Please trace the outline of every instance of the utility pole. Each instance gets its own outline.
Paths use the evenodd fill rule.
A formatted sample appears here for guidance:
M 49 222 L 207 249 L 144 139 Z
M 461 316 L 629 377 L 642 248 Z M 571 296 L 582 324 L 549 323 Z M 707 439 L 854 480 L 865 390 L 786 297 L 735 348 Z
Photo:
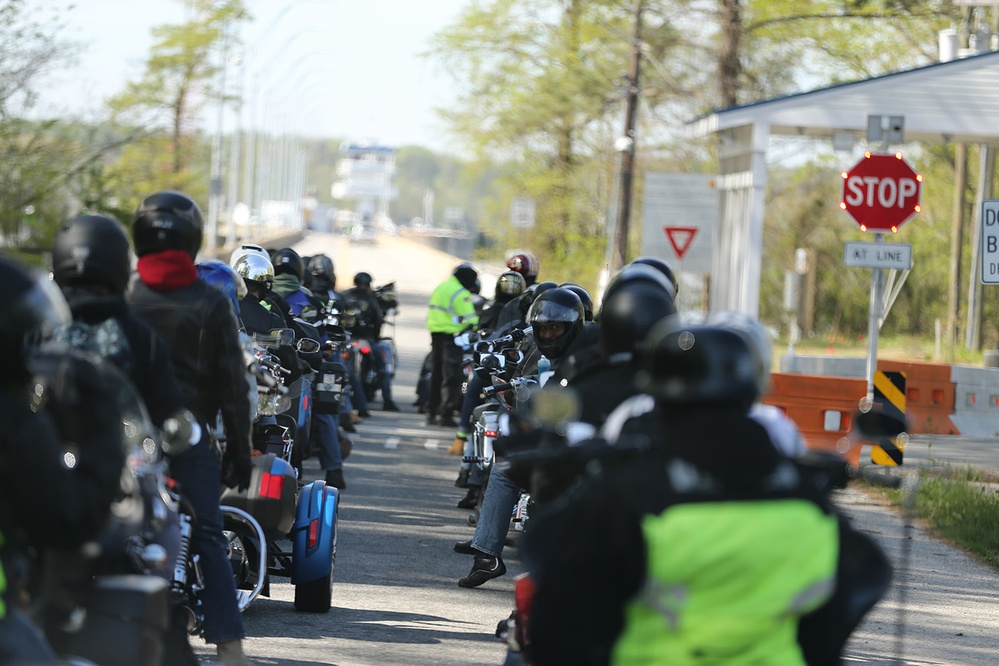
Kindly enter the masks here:
M 611 273 L 625 264 L 628 246 L 629 226 L 632 193 L 635 147 L 635 122 L 638 102 L 641 49 L 641 17 L 643 6 L 643 0 L 635 0 L 634 9 L 634 29 L 632 37 L 632 48 L 628 79 L 628 92 L 626 102 L 625 130 L 622 139 L 618 216 L 614 241 L 615 251 L 611 259 Z

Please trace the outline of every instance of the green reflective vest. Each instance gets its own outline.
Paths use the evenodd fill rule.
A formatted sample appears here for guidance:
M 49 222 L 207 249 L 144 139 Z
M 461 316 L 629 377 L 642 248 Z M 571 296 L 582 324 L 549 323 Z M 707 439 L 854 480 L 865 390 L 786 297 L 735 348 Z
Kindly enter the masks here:
M 805 662 L 796 639 L 799 618 L 826 602 L 834 590 L 839 546 L 837 520 L 807 500 L 778 499 L 762 501 L 689 503 L 672 506 L 659 515 L 647 516 L 642 524 L 647 552 L 648 570 L 644 587 L 626 606 L 624 628 L 612 652 L 613 665 L 650 665 L 803 666 Z
M 478 320 L 470 292 L 462 286 L 456 277 L 453 276 L 435 288 L 430 299 L 427 320 L 427 328 L 432 333 L 457 333 L 464 329 L 468 324 L 477 324 Z M 461 318 L 460 322 L 455 320 Z

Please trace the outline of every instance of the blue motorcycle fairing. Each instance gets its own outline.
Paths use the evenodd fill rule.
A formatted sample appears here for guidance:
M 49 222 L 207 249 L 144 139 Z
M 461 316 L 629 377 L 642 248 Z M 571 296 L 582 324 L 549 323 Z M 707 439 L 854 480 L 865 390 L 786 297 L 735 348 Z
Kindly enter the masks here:
M 295 522 L 290 533 L 292 544 L 292 563 L 291 580 L 292 584 L 306 583 L 328 575 L 332 567 L 332 556 L 336 546 L 336 526 L 339 490 L 321 480 L 317 480 L 303 487 L 299 493 Z M 315 544 L 310 548 L 308 544 L 310 527 L 315 519 L 317 523 Z

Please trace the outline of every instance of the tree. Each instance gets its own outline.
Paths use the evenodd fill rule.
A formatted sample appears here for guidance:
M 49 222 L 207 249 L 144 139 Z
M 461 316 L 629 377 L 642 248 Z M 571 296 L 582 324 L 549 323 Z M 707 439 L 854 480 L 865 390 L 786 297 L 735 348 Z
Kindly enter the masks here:
M 124 91 L 110 101 L 114 121 L 129 127 L 146 129 L 145 139 L 129 146 L 116 166 L 118 180 L 128 196 L 138 198 L 153 190 L 168 188 L 183 189 L 197 198 L 207 195 L 205 143 L 198 135 L 200 113 L 206 103 L 219 97 L 215 84 L 224 62 L 221 51 L 233 43 L 236 25 L 250 18 L 241 0 L 187 0 L 189 18 L 181 24 L 159 26 L 153 29 L 153 42 L 144 72 L 139 80 L 128 83 Z

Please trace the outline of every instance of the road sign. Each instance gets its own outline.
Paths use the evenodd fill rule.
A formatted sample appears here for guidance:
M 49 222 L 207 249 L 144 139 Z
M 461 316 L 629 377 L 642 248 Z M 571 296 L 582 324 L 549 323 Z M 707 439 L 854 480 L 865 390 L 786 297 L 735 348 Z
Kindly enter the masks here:
M 512 199 L 511 208 L 511 225 L 516 228 L 526 229 L 535 227 L 535 199 L 521 197 Z
M 895 232 L 920 209 L 920 199 L 922 176 L 916 173 L 899 152 L 892 155 L 875 155 L 868 152 L 854 167 L 841 173 L 843 180 L 843 196 L 839 206 L 856 220 L 862 231 Z
M 982 209 L 980 235 L 980 280 L 982 284 L 999 284 L 999 200 L 984 200 Z
M 889 269 L 906 270 L 912 268 L 912 248 L 911 244 L 894 243 L 852 242 L 845 243 L 844 265 L 850 267 L 880 268 Z
M 678 258 L 682 260 L 685 254 L 690 247 L 699 229 L 695 227 L 662 227 Z
M 716 176 L 700 174 L 667 173 L 647 172 L 644 181 L 642 236 L 640 254 L 678 261 L 683 272 L 698 273 L 708 273 L 712 271 L 714 229 L 718 218 L 719 200 Z

